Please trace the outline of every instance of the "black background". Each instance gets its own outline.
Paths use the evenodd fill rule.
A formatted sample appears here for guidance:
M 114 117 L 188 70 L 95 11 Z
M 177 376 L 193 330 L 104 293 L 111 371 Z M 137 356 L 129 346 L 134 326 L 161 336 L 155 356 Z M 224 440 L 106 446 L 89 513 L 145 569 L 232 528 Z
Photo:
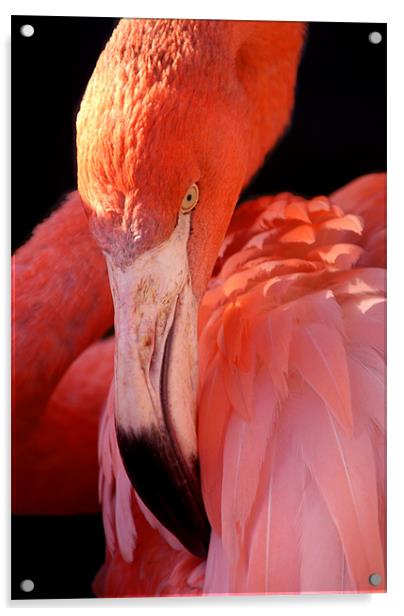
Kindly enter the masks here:
M 295 112 L 289 130 L 241 198 L 287 190 L 304 195 L 327 194 L 360 174 L 386 170 L 386 24 L 315 23 L 310 25 L 304 54 L 299 73 Z M 118 20 L 109 18 L 28 17 L 12 17 L 12 246 L 14 250 L 27 240 L 34 226 L 53 210 L 62 196 L 76 187 L 75 146 L 75 118 L 81 97 L 100 53 Z M 104 557 L 103 531 L 100 515 L 60 517 L 14 516 L 12 523 L 12 598 L 92 597 L 90 584 Z M 35 586 L 33 593 L 25 594 L 19 589 L 20 580 L 33 579 Z M 25 22 L 33 25 L 36 33 L 30 38 L 23 38 L 18 31 Z M 378 45 L 369 43 L 368 34 L 374 30 L 381 32 L 384 40 Z

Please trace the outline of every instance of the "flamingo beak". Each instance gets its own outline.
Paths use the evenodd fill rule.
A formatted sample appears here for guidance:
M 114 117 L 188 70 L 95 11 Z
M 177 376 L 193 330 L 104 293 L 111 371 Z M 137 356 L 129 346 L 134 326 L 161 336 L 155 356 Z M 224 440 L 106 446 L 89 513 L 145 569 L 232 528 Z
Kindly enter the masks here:
M 163 244 L 140 255 L 130 266 L 123 269 L 113 265 L 112 260 L 107 257 L 108 268 L 115 310 L 116 347 L 115 352 L 115 419 L 117 439 L 123 462 L 132 484 L 145 505 L 166 528 L 173 533 L 190 552 L 202 558 L 206 557 L 209 540 L 210 530 L 203 503 L 200 486 L 196 428 L 197 358 L 197 303 L 193 294 L 188 266 L 187 243 L 189 232 L 189 216 L 181 218 L 172 236 Z

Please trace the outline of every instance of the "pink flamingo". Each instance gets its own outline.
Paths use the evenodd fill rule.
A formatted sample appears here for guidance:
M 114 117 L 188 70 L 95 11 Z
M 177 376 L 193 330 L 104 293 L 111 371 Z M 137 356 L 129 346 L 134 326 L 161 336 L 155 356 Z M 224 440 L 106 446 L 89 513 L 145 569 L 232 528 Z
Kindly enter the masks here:
M 288 123 L 304 30 L 298 23 L 158 21 L 121 20 L 99 60 L 84 97 L 78 119 L 78 191 L 34 235 L 15 257 L 14 450 L 14 506 L 16 511 L 90 511 L 96 509 L 96 430 L 102 405 L 98 442 L 100 495 L 107 543 L 106 561 L 93 584 L 99 597 L 165 594 L 370 591 L 373 572 L 382 576 L 378 590 L 385 589 L 385 431 L 384 426 L 385 176 L 363 176 L 330 196 L 307 200 L 287 193 L 251 201 L 233 213 L 238 196 Z M 115 340 L 98 340 L 112 323 L 111 285 L 115 317 Z

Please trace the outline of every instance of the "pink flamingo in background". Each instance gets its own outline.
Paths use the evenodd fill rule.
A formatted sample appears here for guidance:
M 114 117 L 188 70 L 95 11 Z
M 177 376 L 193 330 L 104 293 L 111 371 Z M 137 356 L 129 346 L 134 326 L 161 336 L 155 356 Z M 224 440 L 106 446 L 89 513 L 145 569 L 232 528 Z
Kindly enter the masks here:
M 98 596 L 373 590 L 369 575 L 379 573 L 385 589 L 385 430 L 384 426 L 385 316 L 385 176 L 363 176 L 330 196 L 307 200 L 287 193 L 249 201 L 234 213 L 236 200 L 288 124 L 305 27 L 296 23 L 157 21 L 121 20 L 100 58 L 83 99 L 77 123 L 79 195 L 74 192 L 15 255 L 14 394 L 14 509 L 18 512 L 62 513 L 97 510 L 97 476 L 107 542 L 106 560 L 93 585 Z M 99 339 L 111 326 L 114 313 L 115 338 Z

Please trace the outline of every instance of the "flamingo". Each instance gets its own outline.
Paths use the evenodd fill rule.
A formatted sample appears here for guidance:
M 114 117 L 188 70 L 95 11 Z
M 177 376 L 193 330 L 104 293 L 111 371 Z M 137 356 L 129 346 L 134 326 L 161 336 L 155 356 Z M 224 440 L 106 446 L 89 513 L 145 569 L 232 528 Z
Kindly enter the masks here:
M 285 23 L 122 19 L 100 57 L 83 99 L 77 121 L 78 188 L 14 256 L 14 510 L 21 513 L 92 511 L 97 509 L 97 478 L 106 538 L 106 559 L 93 584 L 97 596 L 134 596 L 213 593 L 366 592 L 385 590 L 385 440 L 384 407 L 385 335 L 385 175 L 365 175 L 330 195 L 307 199 L 287 193 L 254 199 L 234 211 L 239 196 L 289 123 L 305 26 Z M 115 319 L 115 338 L 101 338 Z M 371 575 L 381 575 L 379 587 L 372 586 Z

